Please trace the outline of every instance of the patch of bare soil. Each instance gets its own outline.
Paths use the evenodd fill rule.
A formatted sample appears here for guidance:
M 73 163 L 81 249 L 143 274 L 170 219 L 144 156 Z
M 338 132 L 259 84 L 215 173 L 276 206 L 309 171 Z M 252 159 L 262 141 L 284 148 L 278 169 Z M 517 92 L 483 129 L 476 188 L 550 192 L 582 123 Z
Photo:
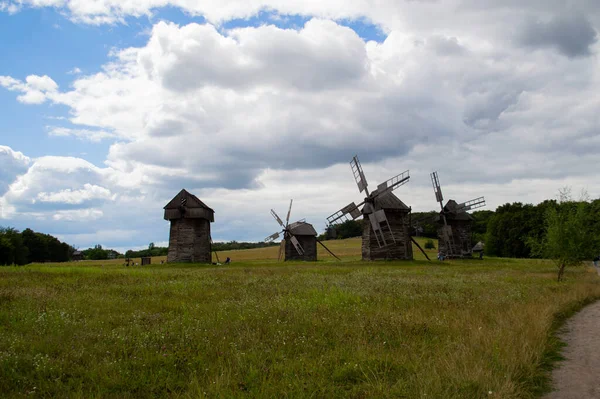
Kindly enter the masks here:
M 565 360 L 558 363 L 552 374 L 553 386 L 555 391 L 545 396 L 544 399 L 600 399 L 600 301 L 588 306 L 567 321 L 565 328 L 559 337 L 568 344 L 562 352 Z

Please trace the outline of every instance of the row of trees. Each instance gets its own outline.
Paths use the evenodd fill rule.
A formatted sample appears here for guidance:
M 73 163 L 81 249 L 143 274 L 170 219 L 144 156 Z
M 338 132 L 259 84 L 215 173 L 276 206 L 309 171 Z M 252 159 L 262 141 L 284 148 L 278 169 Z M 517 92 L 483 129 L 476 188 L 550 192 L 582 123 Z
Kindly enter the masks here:
M 89 248 L 85 250 L 81 251 L 81 252 L 86 260 L 99 260 L 114 259 L 124 257 L 119 252 L 111 249 L 104 249 L 99 243 L 92 248 Z
M 26 229 L 21 232 L 13 228 L 0 228 L 0 265 L 21 265 L 33 262 L 65 262 L 70 260 L 75 249 L 71 246 L 50 235 L 36 232 L 30 229 Z

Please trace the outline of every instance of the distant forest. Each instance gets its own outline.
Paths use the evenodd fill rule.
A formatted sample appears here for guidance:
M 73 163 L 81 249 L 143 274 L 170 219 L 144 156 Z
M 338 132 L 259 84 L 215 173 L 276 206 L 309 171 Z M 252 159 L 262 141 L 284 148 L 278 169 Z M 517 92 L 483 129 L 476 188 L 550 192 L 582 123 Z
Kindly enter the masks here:
M 531 247 L 527 244 L 530 239 L 538 240 L 543 236 L 545 215 L 549 208 L 568 207 L 576 206 L 578 202 L 558 203 L 554 200 L 548 200 L 536 205 L 516 203 L 502 205 L 494 211 L 484 210 L 471 213 L 474 219 L 473 232 L 473 244 L 479 241 L 485 242 L 485 253 L 490 256 L 517 258 L 527 258 L 532 256 Z M 26 229 L 21 232 L 15 229 L 0 227 L 0 265 L 21 265 L 33 262 L 64 262 L 72 260 L 76 249 L 52 236 Z M 166 256 L 168 251 L 167 247 L 157 247 L 151 242 L 147 249 L 135 251 L 129 250 L 124 255 L 110 249 L 105 249 L 100 245 L 81 251 L 84 259 L 94 260 L 129 257 Z M 421 220 L 419 232 L 415 235 L 437 239 L 437 226 L 431 219 L 437 212 L 413 212 L 411 216 L 413 222 Z M 600 198 L 589 202 L 584 202 L 587 218 L 591 231 L 597 232 L 596 245 L 600 246 Z M 362 236 L 362 220 L 346 222 L 336 226 L 336 239 L 342 239 Z M 231 241 L 225 243 L 217 242 L 213 244 L 213 250 L 217 251 L 259 248 L 278 245 L 278 243 L 256 243 Z M 325 240 L 331 239 L 325 231 L 318 239 Z M 600 247 L 593 250 L 600 253 Z
M 21 232 L 12 228 L 0 228 L 0 265 L 21 265 L 33 262 L 65 262 L 70 260 L 75 249 L 71 246 L 50 235 L 36 232 L 30 229 L 26 229 Z

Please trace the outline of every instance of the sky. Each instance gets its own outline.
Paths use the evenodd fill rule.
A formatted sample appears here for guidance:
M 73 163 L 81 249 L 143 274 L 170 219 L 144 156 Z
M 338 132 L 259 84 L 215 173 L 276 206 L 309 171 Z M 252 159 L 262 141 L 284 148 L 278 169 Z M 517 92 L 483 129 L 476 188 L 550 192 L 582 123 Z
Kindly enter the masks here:
M 536 203 L 555 197 L 563 186 L 600 198 L 598 179 L 600 86 L 599 50 L 600 2 L 593 0 L 359 0 L 355 1 L 277 0 L 0 0 L 0 226 L 28 228 L 55 236 L 82 250 L 97 244 L 122 251 L 168 244 L 169 223 L 163 219 L 163 206 L 184 187 L 216 211 L 211 233 L 215 241 L 259 241 L 279 229 L 269 210 L 285 215 L 290 199 L 294 199 L 291 220 L 305 219 L 322 232 L 328 216 L 351 202 L 361 202 L 349 163 L 358 154 L 370 188 L 408 169 L 411 179 L 394 193 L 415 211 L 437 210 L 429 173 L 437 170 L 445 198 L 463 202 L 484 195 L 489 210 L 511 202 Z

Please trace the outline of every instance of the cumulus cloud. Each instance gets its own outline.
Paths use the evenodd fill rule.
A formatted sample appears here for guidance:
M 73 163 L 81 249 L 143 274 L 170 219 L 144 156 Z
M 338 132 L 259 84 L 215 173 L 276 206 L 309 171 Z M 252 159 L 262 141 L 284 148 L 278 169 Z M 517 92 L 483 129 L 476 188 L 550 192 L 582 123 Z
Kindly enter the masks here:
M 398 190 L 400 198 L 416 210 L 436 209 L 428 173 L 438 169 L 446 197 L 464 201 L 484 194 L 491 209 L 507 201 L 538 201 L 551 197 L 561 185 L 585 186 L 595 175 L 592 165 L 599 150 L 596 94 L 600 84 L 597 59 L 583 56 L 595 51 L 584 28 L 569 41 L 550 37 L 548 26 L 567 31 L 576 23 L 559 19 L 560 2 L 494 2 L 492 12 L 473 2 L 381 2 L 381 7 L 331 2 L 278 2 L 274 0 L 237 3 L 176 3 L 187 11 L 202 14 L 214 22 L 251 15 L 270 4 L 273 10 L 319 16 L 295 30 L 266 25 L 225 30 L 217 25 L 156 23 L 145 45 L 113 51 L 111 61 L 94 74 L 74 76 L 68 89 L 59 90 L 54 81 L 38 77 L 22 81 L 9 77 L 0 77 L 0 85 L 24 95 L 33 91 L 29 103 L 48 101 L 69 107 L 71 128 L 50 127 L 50 134 L 94 141 L 113 141 L 102 169 L 81 160 L 57 158 L 33 160 L 1 200 L 13 207 L 15 212 L 48 219 L 56 225 L 84 227 L 86 220 L 94 220 L 92 231 L 70 231 L 71 239 L 93 241 L 112 229 L 123 231 L 122 240 L 161 241 L 168 233 L 168 223 L 162 220 L 162 206 L 184 186 L 217 210 L 214 239 L 262 239 L 276 228 L 268 213 L 271 207 L 285 211 L 289 198 L 295 198 L 293 216 L 308 218 L 321 231 L 326 217 L 351 201 L 361 201 L 347 162 L 358 153 L 372 186 L 410 168 L 412 181 Z M 88 2 L 57 1 L 51 5 L 67 8 L 73 17 L 115 21 L 128 15 L 146 15 L 167 2 L 114 2 L 107 0 L 92 12 Z M 354 31 L 326 18 L 349 18 L 363 16 L 383 27 L 387 35 L 382 43 L 362 41 Z M 536 16 L 532 25 L 506 30 L 506 20 L 516 21 Z M 581 24 L 595 29 L 594 9 Z M 557 51 L 530 51 L 533 47 Z
M 36 199 L 41 202 L 61 203 L 68 204 L 81 204 L 88 201 L 96 199 L 115 200 L 116 196 L 111 193 L 109 189 L 95 185 L 85 183 L 82 189 L 75 190 L 67 189 L 56 192 L 41 192 L 37 194 Z
M 554 48 L 565 56 L 572 58 L 576 57 L 589 56 L 592 52 L 591 48 L 597 41 L 597 32 L 587 17 L 581 14 L 567 14 L 565 15 L 558 15 L 547 21 L 542 21 L 530 19 L 524 27 L 519 37 L 520 42 L 528 47 L 537 48 L 543 48 L 547 47 Z
M 83 159 L 68 157 L 60 157 L 48 156 L 36 159 L 24 174 L 18 177 L 10 185 L 8 191 L 4 194 L 3 198 L 14 207 L 15 212 L 20 213 L 43 211 L 50 212 L 59 210 L 87 208 L 108 199 L 114 199 L 110 191 L 102 186 L 106 171 L 98 168 Z
M 9 186 L 19 175 L 23 174 L 27 171 L 31 161 L 29 157 L 25 156 L 23 153 L 12 150 L 10 147 L 0 145 L 0 197 L 7 191 Z
M 39 104 L 43 103 L 58 91 L 58 85 L 49 77 L 45 75 L 43 76 L 31 75 L 27 77 L 25 82 L 6 76 L 0 76 L 0 85 L 11 91 L 21 92 L 22 94 L 17 97 L 18 101 L 27 104 Z

